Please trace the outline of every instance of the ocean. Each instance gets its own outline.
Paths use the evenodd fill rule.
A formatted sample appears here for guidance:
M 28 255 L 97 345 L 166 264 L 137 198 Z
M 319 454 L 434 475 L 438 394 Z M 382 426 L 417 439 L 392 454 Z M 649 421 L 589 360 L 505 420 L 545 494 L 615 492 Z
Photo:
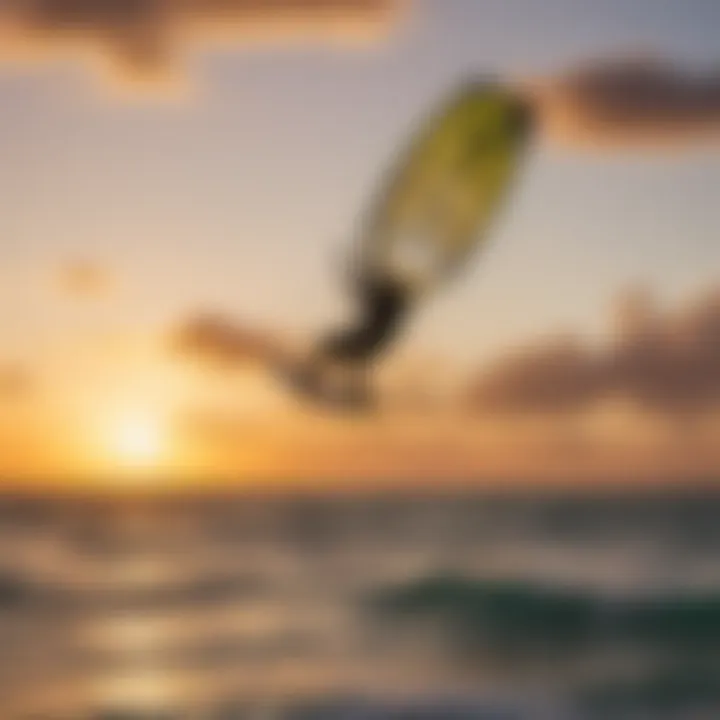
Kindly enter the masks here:
M 153 497 L 0 496 L 0 719 L 5 720 L 574 720 L 717 720 L 720 716 L 720 485 L 682 489 L 581 492 L 531 490 L 500 492 L 468 490 L 311 495 L 204 494 Z

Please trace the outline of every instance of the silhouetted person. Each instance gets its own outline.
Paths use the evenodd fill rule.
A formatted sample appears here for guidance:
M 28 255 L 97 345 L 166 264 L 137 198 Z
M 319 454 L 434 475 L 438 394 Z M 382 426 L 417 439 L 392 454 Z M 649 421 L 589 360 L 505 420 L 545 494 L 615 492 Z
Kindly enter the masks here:
M 397 336 L 409 305 L 409 293 L 399 282 L 388 279 L 377 278 L 358 282 L 359 298 L 361 309 L 360 318 L 356 325 L 348 329 L 334 333 L 321 343 L 319 349 L 320 356 L 342 363 L 368 363 L 374 360 Z
M 408 310 L 410 297 L 406 288 L 396 281 L 384 278 L 360 279 L 357 285 L 360 314 L 356 324 L 332 334 L 318 344 L 311 356 L 302 366 L 284 370 L 296 388 L 317 400 L 354 409 L 363 409 L 372 405 L 369 377 L 373 363 L 397 336 Z

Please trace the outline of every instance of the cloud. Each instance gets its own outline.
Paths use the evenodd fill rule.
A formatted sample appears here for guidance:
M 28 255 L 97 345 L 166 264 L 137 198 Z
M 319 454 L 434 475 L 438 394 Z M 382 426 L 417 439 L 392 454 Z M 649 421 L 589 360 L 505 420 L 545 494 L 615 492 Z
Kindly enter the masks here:
M 626 148 L 663 145 L 720 139 L 720 70 L 703 74 L 692 73 L 680 66 L 661 60 L 620 59 L 586 64 L 562 76 L 537 83 L 530 91 L 534 95 L 544 130 L 552 139 L 566 144 Z
M 113 279 L 109 270 L 98 263 L 88 260 L 74 260 L 61 265 L 57 273 L 57 281 L 61 291 L 69 297 L 81 299 L 94 299 L 104 295 L 109 292 L 113 284 Z
M 211 313 L 200 313 L 180 323 L 178 327 L 170 333 L 170 348 L 176 354 L 185 358 L 197 361 L 208 367 L 217 368 L 229 368 L 265 365 L 275 357 L 279 351 L 279 344 L 271 333 L 250 328 Z
M 14 402 L 25 398 L 32 389 L 33 383 L 30 373 L 24 368 L 18 365 L 6 365 L 0 367 L 0 403 Z
M 620 305 L 618 316 L 620 323 L 617 341 L 605 361 L 605 371 L 609 388 L 633 399 L 642 406 L 657 412 L 672 414 L 700 413 L 717 410 L 720 406 L 720 289 L 707 294 L 697 302 L 675 313 L 665 313 L 654 307 L 649 298 L 631 296 Z
M 470 390 L 469 397 L 471 406 L 480 406 L 488 410 L 519 411 L 549 411 L 556 412 L 577 409 L 595 400 L 598 388 L 598 369 L 594 359 L 574 338 L 562 338 L 540 345 L 518 350 L 507 357 L 502 358 L 486 371 Z
M 584 347 L 580 339 L 541 342 L 502 358 L 475 379 L 465 396 L 471 409 L 510 412 L 578 412 L 609 399 L 619 399 L 650 413 L 669 418 L 683 418 L 720 411 L 720 290 L 706 293 L 699 301 L 673 312 L 664 311 L 656 306 L 649 295 L 635 291 L 622 297 L 618 303 L 615 319 L 616 331 L 611 342 L 599 349 Z
M 345 41 L 377 34 L 393 26 L 404 3 L 400 0 L 3 0 L 0 5 L 0 53 L 11 59 L 29 60 L 35 58 L 89 51 L 107 60 L 125 76 L 142 77 L 173 69 L 185 49 L 194 44 L 224 40 L 240 45 L 256 41 L 288 41 L 299 39 Z

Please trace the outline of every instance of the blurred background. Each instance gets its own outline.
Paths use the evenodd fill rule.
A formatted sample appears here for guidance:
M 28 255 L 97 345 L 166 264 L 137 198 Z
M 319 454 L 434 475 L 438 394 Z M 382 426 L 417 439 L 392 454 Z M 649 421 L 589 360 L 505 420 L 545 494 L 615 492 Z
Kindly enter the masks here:
M 715 0 L 323 0 L 135 0 L 0 0 L 0 715 L 4 720 L 197 719 L 357 720 L 389 718 L 541 720 L 710 719 L 720 715 L 720 249 L 720 81 L 717 46 L 720 6 Z M 336 416 L 297 402 L 266 371 L 268 354 L 296 351 L 352 310 L 343 271 L 373 194 L 420 121 L 457 84 L 496 76 L 532 101 L 539 128 L 520 179 L 488 245 L 454 284 L 426 301 L 379 375 L 381 412 L 368 417 Z

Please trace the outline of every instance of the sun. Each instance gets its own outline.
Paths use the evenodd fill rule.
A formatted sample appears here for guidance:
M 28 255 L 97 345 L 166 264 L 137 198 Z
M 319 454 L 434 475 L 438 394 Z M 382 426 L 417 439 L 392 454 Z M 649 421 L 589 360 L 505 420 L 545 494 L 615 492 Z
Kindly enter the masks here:
M 113 425 L 111 432 L 110 442 L 112 453 L 118 463 L 123 466 L 137 468 L 146 468 L 156 466 L 161 460 L 166 452 L 167 442 L 167 432 L 160 415 L 149 411 L 136 411 L 127 413 L 117 418 Z

